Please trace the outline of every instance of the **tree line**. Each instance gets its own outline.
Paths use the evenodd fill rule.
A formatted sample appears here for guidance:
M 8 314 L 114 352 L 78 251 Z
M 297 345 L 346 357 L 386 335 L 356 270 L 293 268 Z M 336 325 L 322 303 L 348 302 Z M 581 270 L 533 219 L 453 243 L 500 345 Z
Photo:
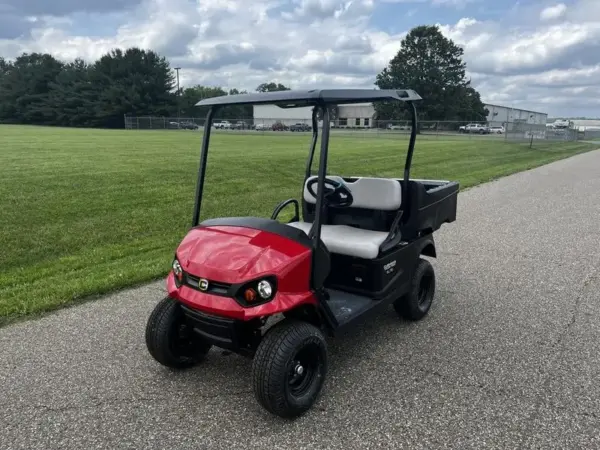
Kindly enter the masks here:
M 11 61 L 0 56 L 0 123 L 7 123 L 83 127 L 124 128 L 124 115 L 139 116 L 163 116 L 202 117 L 207 111 L 194 106 L 200 99 L 247 92 L 242 90 L 198 85 L 177 90 L 175 75 L 167 59 L 154 51 L 134 47 L 125 50 L 115 49 L 90 63 L 78 58 L 71 62 L 61 61 L 49 54 L 39 53 L 24 53 Z M 424 99 L 418 104 L 421 120 L 484 120 L 487 113 L 478 93 L 472 86 L 466 76 L 466 65 L 462 60 L 463 50 L 441 34 L 437 26 L 424 26 L 414 27 L 401 42 L 399 51 L 376 77 L 374 85 L 381 89 L 415 89 Z M 393 103 L 375 104 L 377 120 L 407 119 L 406 109 Z M 252 106 L 227 106 L 218 113 L 221 119 L 252 119 Z M 265 82 L 255 89 L 259 92 L 289 90 L 287 86 L 274 82 Z
M 79 59 L 72 62 L 63 62 L 49 54 L 35 53 L 24 53 L 11 62 L 0 56 L 0 123 L 8 123 L 84 127 L 124 128 L 124 115 L 145 116 L 200 116 L 207 112 L 193 105 L 203 98 L 246 92 L 235 89 L 225 90 L 219 87 L 195 86 L 177 90 L 175 75 L 167 59 L 150 50 L 144 50 L 134 47 L 126 50 L 116 49 L 104 55 L 92 64 Z M 252 106 L 230 106 L 220 111 L 219 118 L 252 118 Z M 271 82 L 257 86 L 257 91 L 283 90 L 288 88 L 280 84 Z

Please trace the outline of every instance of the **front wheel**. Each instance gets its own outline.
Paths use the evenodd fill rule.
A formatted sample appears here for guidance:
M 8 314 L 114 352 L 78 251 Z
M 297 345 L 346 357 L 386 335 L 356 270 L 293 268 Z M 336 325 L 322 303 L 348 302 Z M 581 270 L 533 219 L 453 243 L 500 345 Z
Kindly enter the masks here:
M 429 261 L 419 258 L 418 264 L 414 271 L 410 286 L 409 292 L 394 302 L 393 306 L 398 315 L 408 320 L 415 321 L 420 320 L 427 315 L 431 307 L 435 293 L 435 273 L 433 267 Z
M 253 386 L 256 399 L 267 411 L 284 418 L 293 418 L 301 415 L 311 408 L 321 391 L 327 371 L 327 348 L 325 339 L 321 331 L 312 324 L 292 319 L 285 319 L 268 331 L 258 348 L 253 361 L 252 370 Z
M 183 313 L 178 302 L 170 297 L 165 297 L 158 303 L 148 319 L 145 334 L 147 348 L 152 357 L 162 365 L 175 369 L 183 369 L 191 367 L 202 361 L 212 346 L 188 326 L 185 322 Z

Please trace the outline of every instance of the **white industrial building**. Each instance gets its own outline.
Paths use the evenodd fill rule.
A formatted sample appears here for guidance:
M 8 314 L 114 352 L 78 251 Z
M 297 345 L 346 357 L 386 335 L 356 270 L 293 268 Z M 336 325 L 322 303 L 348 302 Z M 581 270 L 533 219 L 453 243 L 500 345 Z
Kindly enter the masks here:
M 312 107 L 290 108 L 281 108 L 275 105 L 254 105 L 254 125 L 261 123 L 269 127 L 278 121 L 288 126 L 300 122 L 310 124 L 312 113 Z M 502 126 L 507 127 L 511 124 L 520 123 L 545 125 L 547 121 L 547 113 L 533 111 L 491 104 L 484 104 L 489 112 L 487 118 L 488 126 Z M 339 127 L 368 128 L 375 126 L 375 110 L 372 103 L 358 103 L 360 104 L 339 105 L 338 110 L 338 119 L 334 125 Z
M 600 130 L 600 120 L 588 119 L 567 119 L 565 120 L 558 120 L 554 121 L 551 125 L 556 124 L 554 123 L 560 122 L 564 123 L 567 127 L 575 129 L 579 131 L 594 130 Z
M 254 125 L 263 124 L 269 127 L 278 122 L 288 126 L 297 123 L 303 123 L 310 124 L 312 116 L 312 107 L 282 108 L 276 105 L 253 105 L 253 113 Z
M 376 126 L 374 122 L 375 110 L 372 103 L 355 103 L 357 104 L 339 105 L 338 117 L 336 125 L 340 127 L 353 127 L 368 128 Z
M 312 116 L 312 107 L 286 108 L 281 108 L 275 105 L 255 105 L 253 108 L 254 125 L 263 124 L 269 127 L 278 122 L 288 126 L 297 123 L 303 123 L 310 124 Z M 335 125 L 341 127 L 357 127 L 368 128 L 374 126 L 374 118 L 375 111 L 372 103 L 358 103 L 360 104 L 340 105 L 338 108 L 338 118 Z

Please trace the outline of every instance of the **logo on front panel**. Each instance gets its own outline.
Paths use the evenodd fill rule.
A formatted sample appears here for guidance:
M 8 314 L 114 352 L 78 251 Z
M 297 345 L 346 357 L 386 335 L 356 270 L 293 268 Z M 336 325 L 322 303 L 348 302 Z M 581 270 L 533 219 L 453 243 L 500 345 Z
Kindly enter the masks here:
M 202 291 L 206 291 L 208 288 L 209 284 L 208 280 L 204 279 L 200 279 L 198 285 L 200 290 Z
M 393 270 L 396 265 L 397 261 L 395 260 L 383 266 L 383 268 L 386 274 L 390 274 Z

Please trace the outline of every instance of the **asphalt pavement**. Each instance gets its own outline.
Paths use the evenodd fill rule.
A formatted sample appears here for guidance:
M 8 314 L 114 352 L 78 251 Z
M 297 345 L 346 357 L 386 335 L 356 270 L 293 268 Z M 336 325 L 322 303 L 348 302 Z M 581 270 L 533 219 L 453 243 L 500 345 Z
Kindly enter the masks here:
M 600 448 L 600 150 L 501 179 L 460 193 L 458 220 L 437 232 L 437 296 L 429 316 L 418 324 L 400 321 L 391 309 L 382 311 L 354 332 L 330 340 L 332 365 L 319 403 L 306 415 L 292 423 L 273 417 L 260 408 L 253 398 L 250 382 L 250 360 L 213 350 L 204 364 L 184 373 L 173 373 L 159 366 L 149 356 L 144 345 L 144 327 L 150 311 L 164 293 L 162 282 L 122 292 L 37 319 L 0 328 L 0 449 L 116 449 L 345 448 L 467 449 L 472 448 Z

